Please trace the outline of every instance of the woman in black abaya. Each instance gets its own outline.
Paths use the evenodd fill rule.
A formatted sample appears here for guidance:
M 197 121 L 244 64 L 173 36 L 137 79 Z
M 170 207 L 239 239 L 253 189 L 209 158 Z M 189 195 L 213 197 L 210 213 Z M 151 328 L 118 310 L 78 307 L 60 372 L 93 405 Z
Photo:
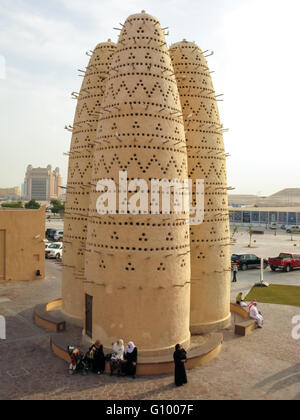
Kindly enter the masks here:
M 181 345 L 177 344 L 175 348 L 174 356 L 175 370 L 175 385 L 178 386 L 182 386 L 182 385 L 187 383 L 187 378 L 185 368 L 185 363 L 187 359 L 186 352 L 181 346 Z
M 101 374 L 104 373 L 105 369 L 105 358 L 103 350 L 103 346 L 98 339 L 94 345 L 90 347 L 88 354 L 89 359 L 92 370 L 95 373 Z
M 125 375 L 132 376 L 132 378 L 135 378 L 136 374 L 137 361 L 138 353 L 137 347 L 135 346 L 133 342 L 129 342 L 126 348 L 124 355 L 124 360 L 123 371 Z

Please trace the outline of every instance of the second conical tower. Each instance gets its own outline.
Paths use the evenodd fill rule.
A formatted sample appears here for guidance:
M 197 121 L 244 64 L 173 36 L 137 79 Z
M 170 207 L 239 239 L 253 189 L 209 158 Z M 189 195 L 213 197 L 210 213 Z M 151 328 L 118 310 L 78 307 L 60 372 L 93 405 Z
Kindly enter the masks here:
M 230 235 L 227 191 L 226 158 L 224 148 L 222 127 L 219 116 L 217 100 L 206 59 L 200 48 L 194 43 L 184 41 L 173 45 L 170 49 L 170 53 L 176 76 L 183 110 L 188 156 L 189 178 L 194 180 L 194 191 L 193 198 L 195 206 L 195 179 L 204 180 L 205 189 L 204 194 L 204 208 L 205 214 L 203 224 L 191 226 L 191 271 L 192 275 L 191 292 L 191 332 L 196 334 L 203 333 L 225 327 L 230 323 L 230 272 L 231 268 L 230 251 Z
M 109 40 L 107 42 L 98 44 L 93 52 L 86 70 L 82 75 L 84 76 L 82 85 L 79 95 L 72 93 L 78 100 L 72 131 L 73 130 L 70 152 L 69 162 L 65 217 L 62 286 L 63 308 L 64 312 L 71 316 L 82 320 L 84 316 L 83 282 L 85 270 L 85 259 L 88 215 L 95 141 L 100 110 L 108 72 L 116 45 Z

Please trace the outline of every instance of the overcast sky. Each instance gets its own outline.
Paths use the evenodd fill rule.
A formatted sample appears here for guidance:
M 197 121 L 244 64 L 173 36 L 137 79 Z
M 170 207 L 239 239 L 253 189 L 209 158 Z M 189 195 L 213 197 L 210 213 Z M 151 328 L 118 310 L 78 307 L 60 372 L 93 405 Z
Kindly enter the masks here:
M 220 106 L 222 122 L 230 131 L 224 135 L 226 151 L 232 155 L 228 160 L 228 185 L 236 187 L 235 193 L 268 195 L 287 187 L 299 187 L 300 136 L 299 131 L 300 66 L 299 51 L 300 29 L 300 0 L 96 0 L 0 0 L 0 187 L 10 187 L 20 185 L 23 181 L 27 165 L 60 167 L 65 184 L 67 177 L 68 158 L 62 155 L 69 150 L 71 136 L 64 128 L 65 124 L 72 124 L 76 102 L 70 97 L 71 91 L 79 91 L 82 78 L 78 77 L 78 69 L 84 68 L 89 60 L 84 53 L 109 38 L 117 42 L 117 32 L 112 28 L 123 22 L 131 14 L 145 10 L 159 19 L 163 27 L 169 26 L 171 35 L 166 38 L 169 44 L 185 39 L 196 42 L 203 50 L 214 49 L 215 55 L 208 58 L 217 94 L 224 94 L 224 102 Z

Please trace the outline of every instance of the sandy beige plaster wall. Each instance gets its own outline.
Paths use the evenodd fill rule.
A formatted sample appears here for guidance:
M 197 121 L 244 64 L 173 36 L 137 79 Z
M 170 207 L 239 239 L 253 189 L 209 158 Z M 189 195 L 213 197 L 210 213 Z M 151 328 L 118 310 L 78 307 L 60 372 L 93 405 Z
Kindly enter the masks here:
M 205 180 L 205 215 L 203 224 L 191 227 L 190 231 L 191 239 L 191 269 L 192 273 L 191 296 L 191 333 L 201 333 L 227 326 L 230 319 L 230 236 L 227 191 L 226 160 L 224 148 L 222 128 L 219 116 L 217 100 L 206 58 L 200 48 L 194 43 L 184 41 L 171 46 L 170 53 L 178 84 L 184 118 L 188 155 L 188 164 L 189 178 Z
M 0 231 L 4 231 L 4 242 L 0 242 L 5 244 L 4 253 L 4 263 L 5 281 L 20 281 L 40 279 L 45 278 L 45 246 L 44 242 L 45 234 L 45 206 L 38 210 L 0 210 Z M 41 277 L 36 277 L 36 271 L 40 269 Z M 3 255 L 3 249 L 0 249 L 1 255 Z
M 90 188 L 94 151 L 94 146 L 100 110 L 108 72 L 116 46 L 111 41 L 104 43 L 100 43 L 95 49 L 85 72 L 83 82 L 79 96 L 73 127 L 73 132 L 70 151 L 67 189 L 64 236 L 62 291 L 64 312 L 76 318 L 83 319 L 84 300 L 82 283 L 85 271 L 85 256 L 87 229 L 87 221 L 90 193 Z
M 100 194 L 94 190 L 99 179 L 112 178 L 119 184 L 119 170 L 128 171 L 128 179 L 141 178 L 147 181 L 153 178 L 187 179 L 187 157 L 181 106 L 175 77 L 164 35 L 157 19 L 143 13 L 129 17 L 122 29 L 107 83 L 98 130 L 93 172 L 93 184 L 88 231 L 85 292 L 94 297 L 93 320 L 93 339 L 99 338 L 108 348 L 115 339 L 133 340 L 142 352 L 152 355 L 170 348 L 180 342 L 188 347 L 190 338 L 189 325 L 190 301 L 190 253 L 189 230 L 182 215 L 133 215 L 123 214 L 100 216 L 96 210 L 96 201 Z

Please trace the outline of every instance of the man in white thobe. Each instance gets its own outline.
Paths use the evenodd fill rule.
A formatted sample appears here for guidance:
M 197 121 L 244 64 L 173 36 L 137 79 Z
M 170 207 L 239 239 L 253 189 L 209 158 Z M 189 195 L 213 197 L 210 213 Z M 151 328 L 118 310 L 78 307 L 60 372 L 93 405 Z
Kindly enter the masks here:
M 254 301 L 250 303 L 249 308 L 249 314 L 250 318 L 255 319 L 257 322 L 259 328 L 262 328 L 264 320 L 263 317 L 259 311 L 258 311 L 257 307 L 257 303 L 258 302 Z

